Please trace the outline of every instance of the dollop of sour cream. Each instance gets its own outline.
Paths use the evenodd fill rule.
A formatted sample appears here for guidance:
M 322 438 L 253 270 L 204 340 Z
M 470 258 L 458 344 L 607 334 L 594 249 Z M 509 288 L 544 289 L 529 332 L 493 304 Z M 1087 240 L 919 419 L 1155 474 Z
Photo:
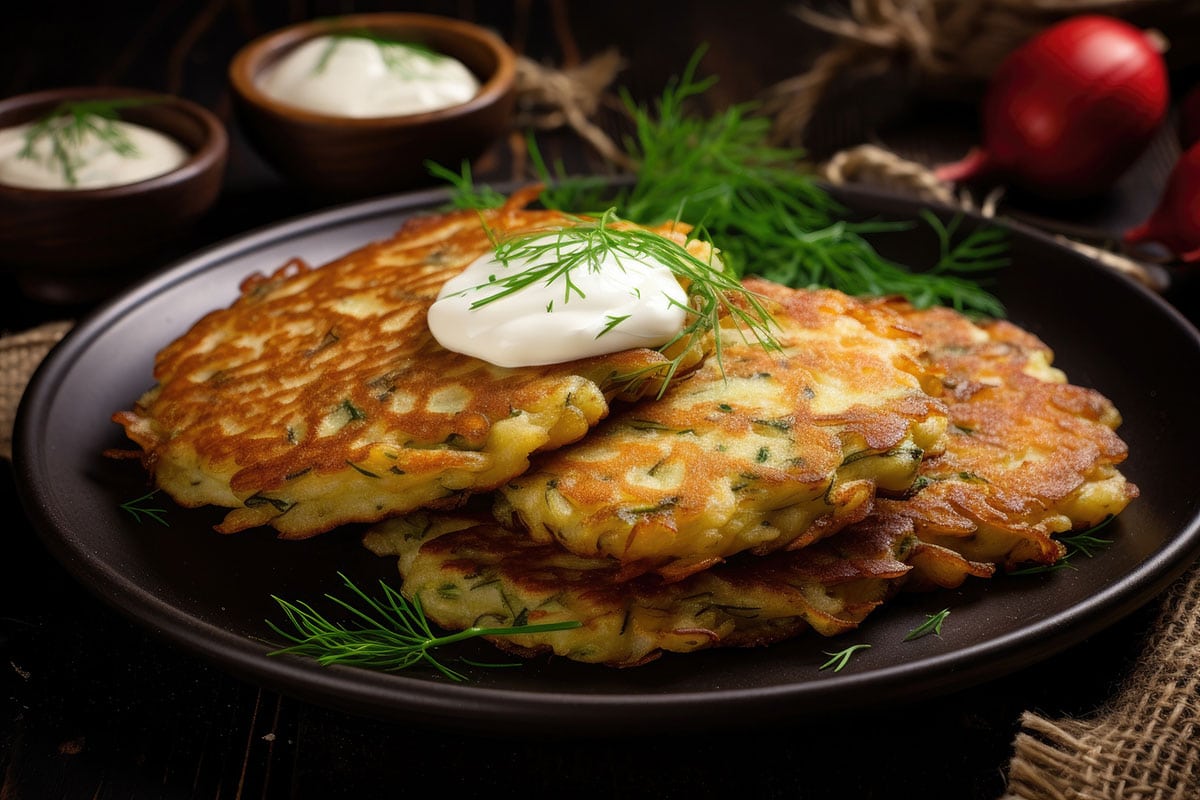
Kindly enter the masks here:
M 499 260 L 493 251 L 473 261 L 464 271 L 447 282 L 428 311 L 428 325 L 435 338 L 445 349 L 470 355 L 504 368 L 553 364 L 640 347 L 658 348 L 682 331 L 687 315 L 688 296 L 668 266 L 656 260 L 603 253 L 597 263 L 571 271 L 573 291 L 566 297 L 564 280 L 536 281 L 507 296 L 472 308 L 473 304 L 496 293 L 504 277 L 534 267 L 555 263 L 555 247 L 545 247 L 528 259 Z M 587 245 L 581 242 L 567 242 L 558 249 L 557 254 L 576 252 Z M 546 235 L 546 242 L 553 245 L 559 234 Z
M 77 138 L 59 138 L 65 147 L 65 157 L 71 162 L 69 171 L 55 154 L 53 138 L 47 135 L 36 137 L 27 151 L 32 123 L 0 129 L 0 183 L 14 187 L 63 190 L 82 190 L 124 185 L 162 175 L 175 169 L 187 160 L 189 153 L 179 142 L 157 131 L 137 124 L 116 120 L 101 120 L 104 126 L 111 126 L 111 133 L 131 146 L 122 152 L 91 130 Z
M 464 103 L 476 95 L 480 87 L 479 81 L 463 63 L 452 57 L 404 45 L 351 36 L 320 36 L 306 42 L 287 54 L 258 78 L 258 87 L 274 100 L 311 111 L 328 115 L 361 118 L 419 114 Z

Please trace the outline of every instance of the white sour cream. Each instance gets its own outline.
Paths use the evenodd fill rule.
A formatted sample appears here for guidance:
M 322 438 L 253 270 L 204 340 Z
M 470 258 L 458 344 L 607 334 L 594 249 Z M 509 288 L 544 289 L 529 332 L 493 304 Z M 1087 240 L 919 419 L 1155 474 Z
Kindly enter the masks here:
M 119 135 L 133 147 L 133 152 L 119 153 L 111 144 L 92 132 L 84 134 L 78 141 L 70 140 L 65 149 L 76 181 L 71 182 L 62 162 L 53 156 L 53 145 L 50 135 L 37 137 L 30 157 L 22 157 L 31 123 L 0 130 L 0 184 L 24 188 L 67 190 L 85 190 L 128 184 L 158 176 L 174 170 L 188 159 L 188 152 L 179 142 L 155 130 L 132 123 L 104 120 L 101 124 L 114 126 Z
M 463 63 L 449 56 L 428 53 L 400 44 L 391 44 L 350 36 L 321 36 L 308 41 L 286 55 L 259 77 L 257 86 L 276 101 L 327 115 L 363 118 L 416 114 L 458 105 L 471 99 L 479 90 L 480 82 Z
M 488 281 L 554 261 L 553 250 L 549 248 L 528 260 L 512 260 L 507 266 L 490 253 L 478 259 L 444 285 L 428 314 L 428 325 L 435 338 L 446 349 L 470 355 L 502 367 L 534 366 L 563 362 L 640 347 L 659 348 L 682 330 L 686 319 L 687 295 L 670 269 L 662 263 L 605 254 L 597 268 L 579 267 L 571 272 L 571 281 L 580 290 L 564 298 L 564 281 L 537 282 L 503 298 L 472 309 L 472 303 L 489 296 L 498 289 Z M 576 252 L 585 245 L 575 241 L 562 246 L 563 252 Z M 558 240 L 558 234 L 547 234 L 548 244 Z

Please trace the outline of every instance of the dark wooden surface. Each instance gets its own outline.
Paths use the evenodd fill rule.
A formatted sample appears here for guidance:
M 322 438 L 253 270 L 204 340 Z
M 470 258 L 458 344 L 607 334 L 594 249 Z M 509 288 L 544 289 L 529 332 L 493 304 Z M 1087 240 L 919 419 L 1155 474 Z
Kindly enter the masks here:
M 538 740 L 515 728 L 503 737 L 468 735 L 345 715 L 240 681 L 124 619 L 71 579 L 45 552 L 22 514 L 10 466 L 0 465 L 0 506 L 6 513 L 0 561 L 0 800 L 59 798 L 303 798 L 400 796 L 423 789 L 447 796 L 891 798 L 996 798 L 1003 792 L 1005 768 L 1022 711 L 1085 715 L 1108 698 L 1136 659 L 1157 609 L 1155 602 L 1072 649 L 1000 680 L 950 696 L 731 734 L 641 738 L 632 720 L 628 737 Z M 181 253 L 322 206 L 280 181 L 241 138 L 231 112 L 223 68 L 239 45 L 261 32 L 296 19 L 366 10 L 423 10 L 482 20 L 531 57 L 562 64 L 616 45 L 630 61 L 618 80 L 637 97 L 651 100 L 702 42 L 710 46 L 703 70 L 721 77 L 706 99 L 713 107 L 753 99 L 762 88 L 802 70 L 825 40 L 800 24 L 782 3 L 553 3 L 532 0 L 418 3 L 403 7 L 351 2 L 252 3 L 248 0 L 136 2 L 118 4 L 39 2 L 8 9 L 0 37 L 0 96 L 56 86 L 110 82 L 182 93 L 216 111 L 229 125 L 234 148 L 219 205 L 178 249 Z M 1150 156 L 1117 204 L 1086 216 L 1095 229 L 1115 233 L 1144 209 L 1161 183 L 1171 155 L 1169 142 Z M 928 127 L 929 111 L 916 104 L 891 130 L 896 140 L 914 150 L 956 147 L 973 136 L 971 115 L 944 113 L 939 126 Z M 77 318 L 89 309 L 39 305 L 22 298 L 8 275 L 0 274 L 0 330 L 18 331 L 49 319 Z M 521 164 L 519 144 L 502 140 L 476 166 L 483 178 L 510 179 Z M 579 170 L 604 166 L 571 135 L 546 135 L 547 146 Z M 1167 297 L 1198 319 L 1192 278 L 1175 274 Z

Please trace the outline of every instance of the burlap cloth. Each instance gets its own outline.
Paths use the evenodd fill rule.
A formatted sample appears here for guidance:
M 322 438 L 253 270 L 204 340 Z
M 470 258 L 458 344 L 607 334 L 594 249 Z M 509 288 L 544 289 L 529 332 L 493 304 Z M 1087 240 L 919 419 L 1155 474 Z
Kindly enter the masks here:
M 1022 715 L 1007 773 L 1009 786 L 1003 800 L 1195 800 L 1200 797 L 1200 609 L 1200 569 L 1193 567 L 1164 597 L 1159 618 L 1145 650 L 1119 690 L 1095 715 L 1079 719 L 1050 719 L 1030 711 Z M 12 459 L 12 427 L 20 397 L 38 363 L 70 328 L 70 322 L 58 322 L 0 338 L 0 456 Z
M 1007 800 L 1195 800 L 1200 797 L 1200 661 L 1200 568 L 1194 567 L 1168 590 L 1148 645 L 1116 694 L 1096 713 L 1083 719 L 1049 719 L 1032 712 L 1024 712 L 1009 766 Z
M 16 412 L 25 387 L 39 364 L 49 351 L 69 330 L 72 324 L 66 320 L 46 324 L 30 330 L 0 337 L 0 457 L 12 460 L 12 438 Z

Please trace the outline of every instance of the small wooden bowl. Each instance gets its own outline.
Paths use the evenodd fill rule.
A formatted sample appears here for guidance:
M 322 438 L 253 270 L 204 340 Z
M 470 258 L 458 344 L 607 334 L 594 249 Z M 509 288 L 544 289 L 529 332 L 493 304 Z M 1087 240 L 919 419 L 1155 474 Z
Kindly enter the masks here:
M 0 101 L 0 129 L 39 119 L 63 102 L 111 98 L 144 97 L 152 102 L 120 110 L 120 119 L 158 130 L 180 142 L 191 154 L 186 162 L 166 174 L 133 183 L 104 188 L 77 190 L 31 189 L 0 184 L 0 268 L 13 272 L 21 289 L 36 301 L 59 304 L 87 304 L 103 298 L 162 262 L 154 260 L 172 243 L 181 239 L 216 200 L 222 184 L 229 140 L 222 123 L 205 108 L 181 98 L 123 86 L 61 88 L 16 96 Z
M 431 180 L 425 161 L 433 161 L 456 171 L 463 160 L 476 158 L 508 128 L 515 105 L 516 54 L 497 36 L 474 24 L 428 14 L 374 13 L 303 22 L 267 34 L 242 47 L 228 68 L 238 119 L 256 150 L 284 177 L 319 194 L 335 197 L 360 197 L 411 188 Z M 320 35 L 364 30 L 380 36 L 418 43 L 463 62 L 479 78 L 482 87 L 470 101 L 449 108 L 412 115 L 366 118 L 333 116 L 300 109 L 270 98 L 257 86 L 260 73 L 302 43 Z

